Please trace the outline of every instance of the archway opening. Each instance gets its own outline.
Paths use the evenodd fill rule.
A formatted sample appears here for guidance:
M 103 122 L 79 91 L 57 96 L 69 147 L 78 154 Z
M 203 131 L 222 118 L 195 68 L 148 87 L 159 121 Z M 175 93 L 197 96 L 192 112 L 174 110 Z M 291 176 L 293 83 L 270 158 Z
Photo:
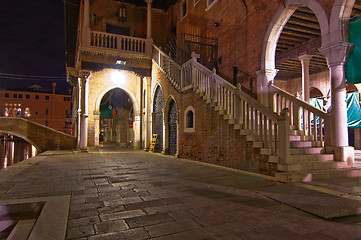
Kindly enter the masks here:
M 275 78 L 275 85 L 296 96 L 304 96 L 302 92 L 302 77 L 303 73 L 301 59 L 308 59 L 304 61 L 309 67 L 309 72 L 308 72 L 310 84 L 311 85 L 311 81 L 320 82 L 324 82 L 323 86 L 317 86 L 323 90 L 321 91 L 328 92 L 327 76 L 319 73 L 328 72 L 328 67 L 325 57 L 317 50 L 322 46 L 321 33 L 321 28 L 318 19 L 312 10 L 307 7 L 303 6 L 297 8 L 290 17 L 284 26 L 277 42 L 275 57 L 275 67 L 279 70 Z M 310 91 L 308 89 L 304 91 Z
M 100 146 L 108 144 L 115 144 L 122 147 L 132 147 L 134 144 L 134 133 L 133 129 L 134 115 L 134 110 L 132 101 L 129 95 L 123 90 L 119 88 L 117 88 L 109 91 L 104 95 L 100 103 L 99 138 L 99 142 Z

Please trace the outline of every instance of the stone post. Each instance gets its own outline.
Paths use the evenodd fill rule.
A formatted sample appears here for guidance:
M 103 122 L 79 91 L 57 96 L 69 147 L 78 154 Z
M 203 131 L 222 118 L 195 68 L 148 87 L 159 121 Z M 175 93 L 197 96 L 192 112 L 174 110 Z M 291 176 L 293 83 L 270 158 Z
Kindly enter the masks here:
M 146 53 L 151 54 L 152 52 L 153 39 L 152 38 L 152 30 L 151 32 L 152 24 L 151 22 L 152 18 L 152 10 L 151 5 L 153 0 L 145 0 L 147 4 L 147 30 L 146 47 Z
M 80 134 L 80 138 L 79 149 L 82 151 L 87 151 L 87 147 L 88 129 L 88 78 L 90 77 L 90 73 L 88 72 L 84 72 L 81 77 L 81 111 Z
M 151 77 L 146 77 L 146 96 L 145 103 L 146 107 L 145 118 L 145 124 L 146 122 L 145 129 L 145 147 L 144 145 L 145 150 L 148 150 L 151 142 L 151 126 L 151 84 L 152 80 Z
M 277 69 L 263 69 L 265 70 L 260 70 L 256 72 L 257 76 L 257 99 L 264 105 L 272 109 L 273 109 L 273 100 L 271 100 L 272 95 L 269 90 L 269 84 L 272 83 L 278 71 Z
M 90 20 L 89 16 L 90 16 L 89 8 L 90 8 L 89 4 L 89 0 L 84 0 L 84 7 L 83 18 L 84 16 L 83 22 L 82 39 L 82 45 L 89 46 L 90 44 Z
M 299 56 L 299 60 L 301 61 L 302 69 L 302 100 L 306 101 L 304 102 L 309 102 L 310 98 L 309 92 L 310 94 L 309 87 L 309 80 L 310 75 L 309 72 L 309 64 L 312 57 L 312 55 L 304 54 L 306 55 Z
M 77 90 L 78 88 L 77 94 L 78 92 L 77 111 L 77 127 L 76 129 L 77 145 L 78 150 L 80 147 L 80 136 L 81 116 L 81 103 L 82 99 L 81 95 L 82 87 L 81 82 L 81 78 L 78 78 L 78 85 Z

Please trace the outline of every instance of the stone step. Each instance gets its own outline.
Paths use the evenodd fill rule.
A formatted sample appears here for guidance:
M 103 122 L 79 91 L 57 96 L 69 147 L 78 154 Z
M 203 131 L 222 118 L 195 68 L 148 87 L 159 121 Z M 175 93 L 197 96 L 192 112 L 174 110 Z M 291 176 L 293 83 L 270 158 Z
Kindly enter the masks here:
M 350 166 L 348 166 L 346 162 L 334 161 L 315 161 L 311 162 L 306 162 L 291 164 L 277 164 L 277 169 L 278 171 L 287 172 L 310 172 L 324 170 L 333 170 L 343 168 L 350 168 Z
M 308 148 L 291 148 L 290 151 L 291 155 L 295 155 L 310 154 L 322 154 L 326 152 L 324 147 L 310 147 Z
M 344 178 L 348 178 L 361 177 L 361 169 L 353 168 L 340 168 L 342 169 L 330 170 L 319 171 L 311 172 L 280 172 L 276 173 L 275 177 L 277 181 L 284 182 L 305 182 L 321 180 L 327 180 Z
M 305 134 L 304 130 L 290 130 L 290 135 L 297 135 L 304 136 Z
M 290 141 L 290 147 L 293 148 L 311 148 L 313 145 L 311 141 Z
M 290 141 L 311 141 L 313 140 L 313 136 L 299 135 L 290 135 Z
M 268 158 L 268 162 L 273 163 L 279 163 L 279 156 L 273 155 L 269 155 Z
M 325 161 L 333 161 L 334 159 L 334 155 L 332 154 L 297 154 L 295 155 L 290 155 L 289 162 L 290 164 L 293 163 L 309 162 L 318 161 L 324 162 Z
M 263 142 L 261 141 L 254 141 L 252 145 L 253 145 L 254 148 L 260 148 L 258 149 L 263 148 Z

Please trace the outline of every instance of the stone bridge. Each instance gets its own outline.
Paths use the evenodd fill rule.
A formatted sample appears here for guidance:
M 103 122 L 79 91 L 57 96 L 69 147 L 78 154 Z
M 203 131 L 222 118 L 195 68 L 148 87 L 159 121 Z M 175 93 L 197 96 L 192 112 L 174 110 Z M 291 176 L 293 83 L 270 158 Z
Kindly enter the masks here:
M 33 145 L 41 152 L 49 150 L 66 149 L 76 149 L 76 138 L 70 135 L 64 133 L 42 125 L 22 118 L 16 117 L 0 117 L 0 133 L 4 133 L 16 136 L 21 138 Z

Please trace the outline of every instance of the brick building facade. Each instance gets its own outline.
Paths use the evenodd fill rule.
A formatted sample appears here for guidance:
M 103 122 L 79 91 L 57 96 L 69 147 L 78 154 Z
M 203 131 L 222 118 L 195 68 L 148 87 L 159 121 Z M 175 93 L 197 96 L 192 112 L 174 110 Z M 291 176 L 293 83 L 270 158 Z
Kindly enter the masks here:
M 346 88 L 343 65 L 351 48 L 345 30 L 349 19 L 361 11 L 361 2 L 352 0 L 286 0 L 260 1 L 191 0 L 169 1 L 160 7 L 158 0 L 123 2 L 99 0 L 94 1 L 84 0 L 80 5 L 79 24 L 76 29 L 78 42 L 72 45 L 73 38 L 67 39 L 69 53 L 73 52 L 76 57 L 68 59 L 69 82 L 74 86 L 74 123 L 77 127 L 78 145 L 80 149 L 99 145 L 99 104 L 103 96 L 112 89 L 121 89 L 129 95 L 134 115 L 132 124 L 134 135 L 133 147 L 148 149 L 152 134 L 157 133 L 159 151 L 195 160 L 274 176 L 281 172 L 289 173 L 288 168 L 292 164 L 296 138 L 318 153 L 334 155 L 334 160 L 353 165 L 353 148 L 348 145 L 346 109 L 343 99 L 346 95 Z M 322 98 L 332 99 L 331 110 L 327 113 L 308 104 L 310 100 L 310 90 L 316 88 L 322 93 Z M 113 72 L 121 72 L 123 76 L 112 81 Z M 73 25 L 68 25 L 67 32 L 75 31 Z M 125 31 L 122 35 L 114 31 Z

